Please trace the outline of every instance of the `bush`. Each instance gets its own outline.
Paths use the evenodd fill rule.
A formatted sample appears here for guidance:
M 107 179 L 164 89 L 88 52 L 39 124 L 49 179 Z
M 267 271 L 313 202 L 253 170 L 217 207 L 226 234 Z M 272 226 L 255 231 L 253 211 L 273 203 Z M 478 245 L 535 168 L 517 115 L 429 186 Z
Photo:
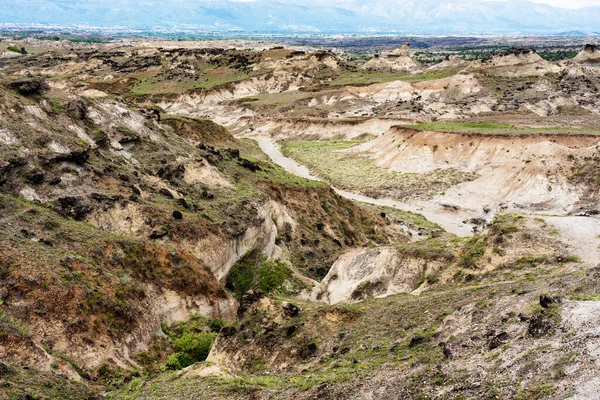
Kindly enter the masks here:
M 211 319 L 208 323 L 208 325 L 212 332 L 217 333 L 219 333 L 223 327 L 227 325 L 227 322 L 222 319 L 218 318 L 213 318 L 215 319 Z
M 181 369 L 200 361 L 204 361 L 207 357 L 221 328 L 227 324 L 224 320 L 217 318 L 210 320 L 200 314 L 192 313 L 188 321 L 178 321 L 169 325 L 163 322 L 161 326 L 162 331 L 168 336 L 172 344 L 175 353 L 168 356 L 166 360 L 166 368 L 173 370 Z
M 285 264 L 278 261 L 270 261 L 261 253 L 249 253 L 234 265 L 230 273 L 227 278 L 227 287 L 232 290 L 240 297 L 249 290 L 259 290 L 267 294 L 281 288 L 286 281 L 293 278 L 292 272 Z
M 184 353 L 180 352 L 179 353 L 175 353 L 168 356 L 166 360 L 166 365 L 167 369 L 174 370 L 179 370 L 187 367 L 188 366 L 193 364 L 194 362 L 190 356 Z
M 477 236 L 473 236 L 472 238 L 468 239 L 463 248 L 461 256 L 458 262 L 459 266 L 467 268 L 472 268 L 476 267 L 477 262 L 484 254 L 487 247 L 487 237 L 482 235 Z
M 191 358 L 192 362 L 203 361 L 207 358 L 217 335 L 218 334 L 212 333 L 201 332 L 199 333 L 186 333 L 173 341 L 173 345 L 176 350 L 185 354 Z
M 7 50 L 10 51 L 22 54 L 28 54 L 25 48 L 23 47 L 13 46 L 9 46 L 8 45 Z

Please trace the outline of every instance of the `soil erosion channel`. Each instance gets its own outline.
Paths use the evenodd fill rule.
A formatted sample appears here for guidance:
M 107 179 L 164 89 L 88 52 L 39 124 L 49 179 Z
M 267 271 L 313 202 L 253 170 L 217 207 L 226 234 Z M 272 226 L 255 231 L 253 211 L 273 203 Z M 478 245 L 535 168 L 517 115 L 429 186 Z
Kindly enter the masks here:
M 429 220 L 439 225 L 450 233 L 463 237 L 473 235 L 474 225 L 466 222 L 473 218 L 482 218 L 481 214 L 473 213 L 466 209 L 455 210 L 449 211 L 434 200 L 426 201 L 418 201 L 413 204 L 409 204 L 391 199 L 375 198 L 334 188 L 335 191 L 343 197 L 353 200 L 370 204 L 392 207 L 403 210 L 419 213 Z M 570 245 L 583 262 L 593 265 L 600 263 L 600 254 L 598 250 L 600 230 L 600 220 L 596 218 L 577 216 L 540 215 L 549 223 L 555 226 L 561 238 Z M 269 156 L 272 161 L 284 168 L 288 172 L 300 177 L 313 180 L 322 180 L 312 174 L 308 168 L 292 159 L 283 155 L 276 143 L 269 139 L 257 138 L 258 143 L 263 152 Z M 489 214 L 486 219 L 490 219 L 494 216 Z
M 447 231 L 461 237 L 469 236 L 473 234 L 473 225 L 462 222 L 474 216 L 464 212 L 443 212 L 440 205 L 430 202 L 421 202 L 417 205 L 413 204 L 409 204 L 391 199 L 378 199 L 338 189 L 334 187 L 334 190 L 341 196 L 353 200 L 370 204 L 392 207 L 421 214 L 431 221 L 438 224 Z M 320 180 L 319 178 L 311 174 L 308 168 L 292 159 L 283 155 L 277 145 L 273 141 L 266 139 L 256 139 L 262 151 L 269 156 L 271 160 L 282 167 L 288 172 L 300 177 L 313 180 Z

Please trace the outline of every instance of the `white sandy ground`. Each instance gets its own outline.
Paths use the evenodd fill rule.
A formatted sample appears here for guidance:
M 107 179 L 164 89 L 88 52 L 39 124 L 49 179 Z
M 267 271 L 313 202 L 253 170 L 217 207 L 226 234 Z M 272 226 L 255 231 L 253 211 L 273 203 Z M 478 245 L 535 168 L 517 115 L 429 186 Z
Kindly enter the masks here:
M 547 222 L 553 225 L 559 232 L 558 236 L 566 243 L 570 245 L 583 262 L 595 266 L 600 264 L 600 219 L 580 216 L 551 216 L 549 217 L 541 217 Z
M 357 201 L 382 206 L 387 206 L 424 215 L 429 220 L 440 225 L 448 232 L 464 237 L 472 234 L 473 226 L 462 222 L 473 217 L 463 212 L 442 212 L 441 205 L 434 202 L 418 202 L 418 204 L 409 204 L 390 199 L 378 199 L 334 188 L 334 189 L 340 196 Z M 281 166 L 288 172 L 300 177 L 313 180 L 321 180 L 311 174 L 309 169 L 305 166 L 298 163 L 294 160 L 283 155 L 275 143 L 267 139 L 258 139 L 257 141 L 262 151 L 270 157 L 273 162 Z
M 428 201 L 415 202 L 415 204 L 409 204 L 389 199 L 378 199 L 334 188 L 339 195 L 352 200 L 378 205 L 392 207 L 421 214 L 431 221 L 440 225 L 447 231 L 462 237 L 473 235 L 473 225 L 462 222 L 472 218 L 479 218 L 483 216 L 476 212 L 465 209 L 457 211 L 447 211 L 435 199 Z M 537 217 L 541 217 L 556 228 L 559 236 L 564 242 L 572 247 L 573 251 L 584 263 L 594 266 L 600 264 L 600 219 L 591 217 L 573 216 L 543 216 L 532 214 Z M 307 167 L 298 163 L 294 160 L 283 155 L 275 143 L 267 139 L 257 139 L 258 143 L 262 151 L 270 157 L 272 161 L 281 166 L 288 172 L 307 179 L 316 180 L 321 180 L 310 173 Z
M 563 323 L 567 326 L 572 327 L 576 333 L 575 339 L 580 339 L 585 341 L 585 352 L 595 360 L 595 365 L 588 365 L 591 370 L 597 369 L 600 365 L 600 301 L 569 301 L 564 304 L 562 313 Z M 600 377 L 595 377 L 588 380 L 584 383 L 576 386 L 575 393 L 569 400 L 600 400 Z

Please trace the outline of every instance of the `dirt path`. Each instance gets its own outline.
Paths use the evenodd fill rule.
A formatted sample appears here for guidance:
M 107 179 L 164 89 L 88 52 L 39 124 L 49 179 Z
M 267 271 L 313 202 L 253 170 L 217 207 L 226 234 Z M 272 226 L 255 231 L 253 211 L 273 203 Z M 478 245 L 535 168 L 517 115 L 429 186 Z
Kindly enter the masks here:
M 382 206 L 392 207 L 421 214 L 430 221 L 442 226 L 446 231 L 462 237 L 471 236 L 473 233 L 473 225 L 463 223 L 463 221 L 473 217 L 463 212 L 445 212 L 441 209 L 441 205 L 430 202 L 420 202 L 416 204 L 409 204 L 390 199 L 378 199 L 338 189 L 334 187 L 334 190 L 341 196 L 356 201 Z M 307 167 L 298 163 L 294 160 L 283 155 L 276 144 L 270 140 L 266 139 L 256 139 L 262 151 L 270 157 L 273 162 L 281 166 L 288 172 L 300 177 L 308 179 L 322 181 L 318 177 L 314 176 Z
M 586 264 L 594 266 L 600 264 L 600 219 L 591 217 L 571 216 L 544 216 L 543 218 L 557 229 L 558 235 L 564 242 L 572 247 L 576 255 Z M 462 237 L 473 235 L 473 225 L 462 222 L 479 215 L 471 215 L 468 210 L 448 211 L 434 200 L 416 202 L 412 204 L 405 203 L 390 199 L 378 199 L 334 188 L 339 195 L 352 200 L 376 205 L 392 207 L 421 214 L 429 220 L 441 226 L 447 231 Z M 312 174 L 307 167 L 282 154 L 276 143 L 268 139 L 257 139 L 260 148 L 270 157 L 272 161 L 281 166 L 290 173 L 308 179 L 322 181 Z
M 600 219 L 590 217 L 576 216 L 552 216 L 543 218 L 545 221 L 551 224 L 558 230 L 560 238 L 566 243 L 570 245 L 582 261 L 593 266 L 600 264 Z

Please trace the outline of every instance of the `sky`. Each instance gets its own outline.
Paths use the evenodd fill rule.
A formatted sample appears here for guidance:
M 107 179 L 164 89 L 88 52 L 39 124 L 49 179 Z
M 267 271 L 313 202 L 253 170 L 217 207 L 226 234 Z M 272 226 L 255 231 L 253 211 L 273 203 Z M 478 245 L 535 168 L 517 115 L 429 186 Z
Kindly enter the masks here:
M 600 0 L 531 0 L 537 3 L 545 3 L 556 7 L 567 8 L 581 8 L 587 6 L 600 6 Z
M 551 5 L 555 7 L 576 9 L 588 6 L 600 6 L 600 0 L 530 0 L 537 3 L 545 3 Z M 255 0 L 234 0 L 232 1 L 245 2 L 251 2 Z M 344 2 L 339 0 L 328 0 L 329 3 Z M 364 4 L 368 4 L 370 0 L 364 0 Z M 497 0 L 486 0 L 489 1 L 499 1 Z
M 195 26 L 220 30 L 234 29 L 251 31 L 338 32 L 389 31 L 399 30 L 426 33 L 470 33 L 525 32 L 544 33 L 574 31 L 600 32 L 600 0 L 0 0 L 0 23 L 34 23 L 64 25 L 118 26 L 139 28 Z M 587 6 L 596 6 L 588 9 L 577 10 Z M 533 7 L 531 1 L 542 4 Z

